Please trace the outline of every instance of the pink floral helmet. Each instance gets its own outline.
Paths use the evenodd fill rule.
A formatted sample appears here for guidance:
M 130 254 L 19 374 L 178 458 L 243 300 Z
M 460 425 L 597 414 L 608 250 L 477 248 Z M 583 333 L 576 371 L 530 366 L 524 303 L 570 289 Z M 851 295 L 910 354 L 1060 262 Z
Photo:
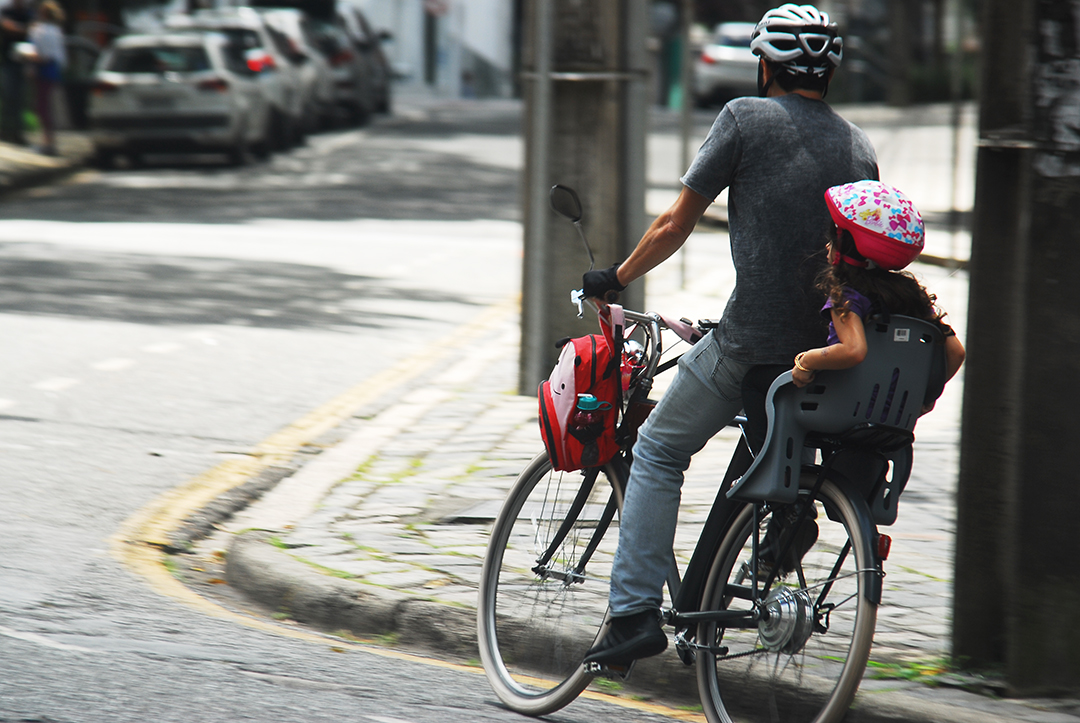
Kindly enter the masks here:
M 889 270 L 902 269 L 919 256 L 924 246 L 924 225 L 920 214 L 910 201 L 899 191 L 878 181 L 865 180 L 829 188 L 824 195 L 831 215 L 839 228 L 850 232 L 860 255 L 877 266 Z M 844 258 L 851 264 L 855 259 Z

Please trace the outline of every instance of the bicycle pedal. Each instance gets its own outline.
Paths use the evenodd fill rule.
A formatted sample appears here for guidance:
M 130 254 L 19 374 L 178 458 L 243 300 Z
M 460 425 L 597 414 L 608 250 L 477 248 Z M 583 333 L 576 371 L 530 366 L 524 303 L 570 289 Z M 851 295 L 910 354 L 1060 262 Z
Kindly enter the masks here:
M 631 661 L 628 665 L 604 664 L 592 662 L 585 664 L 585 672 L 590 675 L 596 677 L 602 677 L 614 680 L 626 681 L 630 676 L 636 661 Z
M 687 666 L 691 666 L 695 664 L 696 660 L 696 652 L 693 644 L 686 638 L 686 631 L 679 631 L 675 637 L 675 649 L 681 661 Z

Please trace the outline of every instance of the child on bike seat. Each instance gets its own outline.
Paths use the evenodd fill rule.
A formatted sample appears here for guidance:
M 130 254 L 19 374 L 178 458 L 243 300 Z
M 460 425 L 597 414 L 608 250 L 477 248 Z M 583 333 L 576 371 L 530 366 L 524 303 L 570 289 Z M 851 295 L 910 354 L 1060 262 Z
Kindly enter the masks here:
M 821 314 L 830 322 L 826 346 L 806 350 L 796 355 L 792 372 L 794 385 L 801 387 L 811 382 L 818 370 L 838 370 L 853 367 L 864 359 L 867 349 L 864 325 L 868 316 L 880 313 L 899 314 L 928 320 L 938 325 L 945 337 L 946 381 L 954 375 L 964 361 L 965 351 L 951 327 L 943 321 L 944 314 L 935 305 L 936 297 L 928 293 L 912 274 L 902 270 L 920 254 L 924 245 L 924 227 L 920 214 L 906 197 L 897 190 L 878 181 L 865 180 L 833 187 L 826 192 L 826 202 L 835 225 L 827 250 L 829 263 L 817 278 L 816 288 L 827 297 Z M 765 396 L 778 371 L 762 368 L 758 374 L 748 374 L 743 387 L 743 400 L 750 423 L 747 434 L 755 454 L 764 442 L 766 430 Z M 922 412 L 930 411 L 932 402 Z
M 841 370 L 860 364 L 868 353 L 864 325 L 870 315 L 884 313 L 904 315 L 928 320 L 938 325 L 945 337 L 945 382 L 953 376 L 964 361 L 965 351 L 951 327 L 943 322 L 944 313 L 935 307 L 936 299 L 909 272 L 901 271 L 919 255 L 924 245 L 924 226 L 920 215 L 908 199 L 898 191 L 878 181 L 865 180 L 833 187 L 826 192 L 826 202 L 835 225 L 827 250 L 829 264 L 819 275 L 815 287 L 827 297 L 821 314 L 829 321 L 827 345 L 796 354 L 792 371 L 793 383 L 800 387 L 810 384 L 818 370 Z M 748 419 L 747 440 L 755 456 L 762 449 L 767 432 L 766 395 L 774 379 L 789 368 L 763 364 L 750 370 L 743 380 L 743 404 Z M 791 525 L 799 514 L 793 504 L 781 514 L 774 514 L 761 545 L 759 575 L 765 580 L 776 563 L 783 529 Z M 789 551 L 779 566 L 781 576 L 795 569 L 801 556 L 814 544 L 819 531 L 812 512 L 795 533 Z M 932 402 L 922 409 L 924 413 L 934 406 Z

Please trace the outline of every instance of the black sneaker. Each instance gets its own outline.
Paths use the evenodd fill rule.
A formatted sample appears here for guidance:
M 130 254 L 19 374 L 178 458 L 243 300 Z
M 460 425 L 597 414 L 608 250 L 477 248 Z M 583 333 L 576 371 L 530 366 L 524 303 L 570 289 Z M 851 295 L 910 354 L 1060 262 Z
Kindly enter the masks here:
M 758 561 L 758 579 L 764 582 L 775 566 L 782 540 L 798 519 L 798 514 L 792 505 L 789 509 L 776 511 L 770 521 L 767 532 L 760 546 Z M 819 529 L 815 519 L 817 515 L 815 508 L 811 508 L 807 517 L 796 532 L 785 559 L 781 562 L 778 575 L 781 579 L 797 568 L 803 557 L 817 541 Z
M 627 616 L 612 618 L 608 624 L 609 628 L 604 636 L 590 649 L 586 652 L 584 663 L 594 663 L 602 665 L 626 665 L 635 660 L 656 655 L 664 651 L 668 643 L 667 636 L 661 628 L 658 610 L 647 610 Z

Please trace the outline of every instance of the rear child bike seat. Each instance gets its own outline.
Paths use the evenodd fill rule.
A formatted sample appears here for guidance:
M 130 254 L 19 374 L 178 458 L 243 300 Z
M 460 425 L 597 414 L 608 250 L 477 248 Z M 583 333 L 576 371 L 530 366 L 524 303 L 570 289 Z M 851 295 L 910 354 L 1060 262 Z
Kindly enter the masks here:
M 823 441 L 871 449 L 886 455 L 909 447 L 913 437 L 913 430 L 928 394 L 940 393 L 938 378 L 944 356 L 944 337 L 934 323 L 895 314 L 887 319 L 873 317 L 866 322 L 867 354 L 863 362 L 846 370 L 817 372 L 813 382 L 800 389 L 793 385 L 791 371 L 780 374 L 770 387 L 766 400 L 768 429 L 763 449 L 745 474 L 728 491 L 729 498 L 746 501 L 794 502 L 798 494 L 803 445 L 822 446 Z

